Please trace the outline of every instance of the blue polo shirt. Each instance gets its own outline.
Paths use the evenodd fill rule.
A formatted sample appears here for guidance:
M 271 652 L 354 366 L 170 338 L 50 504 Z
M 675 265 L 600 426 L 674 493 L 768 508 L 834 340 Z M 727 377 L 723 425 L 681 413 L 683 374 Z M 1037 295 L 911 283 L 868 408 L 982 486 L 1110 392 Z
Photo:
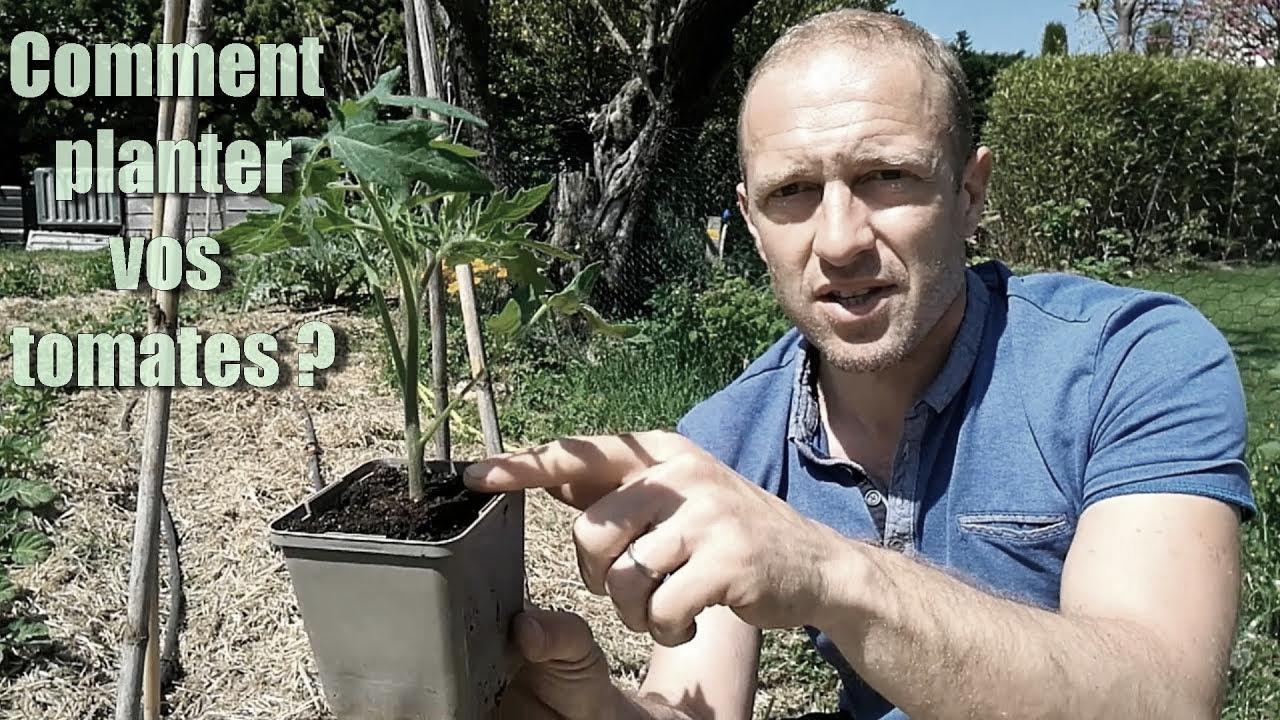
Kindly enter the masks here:
M 1239 507 L 1246 518 L 1254 513 L 1244 455 L 1246 435 L 1245 398 L 1231 349 L 1221 334 L 1193 307 L 1175 296 L 1119 287 L 1064 274 L 1016 275 L 995 261 L 967 269 L 966 311 L 943 368 L 905 417 L 905 427 L 886 493 L 874 488 L 858 463 L 829 456 L 814 384 L 813 348 L 793 329 L 727 387 L 692 409 L 677 429 L 751 481 L 788 502 L 794 509 L 852 538 L 873 542 L 944 568 L 982 589 L 1048 609 L 1058 608 L 1061 572 L 1081 512 L 1097 501 L 1130 493 L 1185 493 L 1215 498 Z M 854 718 L 903 720 L 903 715 L 861 680 L 824 634 L 808 629 L 818 651 L 840 674 L 842 713 Z

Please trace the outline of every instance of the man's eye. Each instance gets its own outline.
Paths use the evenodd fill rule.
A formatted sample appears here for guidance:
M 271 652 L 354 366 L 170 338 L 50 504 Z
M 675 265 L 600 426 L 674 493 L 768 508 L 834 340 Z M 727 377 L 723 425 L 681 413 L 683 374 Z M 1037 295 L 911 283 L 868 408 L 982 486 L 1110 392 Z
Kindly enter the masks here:
M 897 182 L 906 179 L 906 176 L 904 172 L 900 170 L 881 170 L 871 174 L 873 179 L 889 182 Z
M 778 188 L 773 194 L 777 197 L 790 197 L 806 191 L 812 189 L 812 186 L 801 183 L 791 183 Z

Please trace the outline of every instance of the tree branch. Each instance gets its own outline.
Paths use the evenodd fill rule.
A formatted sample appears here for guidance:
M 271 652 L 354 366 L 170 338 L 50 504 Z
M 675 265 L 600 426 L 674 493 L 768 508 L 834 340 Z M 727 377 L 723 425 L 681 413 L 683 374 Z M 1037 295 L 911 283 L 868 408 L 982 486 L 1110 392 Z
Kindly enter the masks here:
M 648 73 L 653 45 L 651 41 L 645 43 L 641 52 L 633 51 L 599 0 L 591 0 L 605 26 L 628 60 L 633 72 L 645 91 L 651 103 L 657 106 L 658 100 L 649 80 Z M 656 31 L 655 27 L 654 14 L 649 12 L 646 37 L 651 40 L 654 36 Z M 653 8 L 653 0 L 649 0 L 647 7 Z
M 633 56 L 633 51 L 628 44 L 626 40 L 610 17 L 608 13 L 599 0 L 591 0 L 592 4 L 598 13 L 603 23 L 611 36 L 622 51 L 629 58 Z

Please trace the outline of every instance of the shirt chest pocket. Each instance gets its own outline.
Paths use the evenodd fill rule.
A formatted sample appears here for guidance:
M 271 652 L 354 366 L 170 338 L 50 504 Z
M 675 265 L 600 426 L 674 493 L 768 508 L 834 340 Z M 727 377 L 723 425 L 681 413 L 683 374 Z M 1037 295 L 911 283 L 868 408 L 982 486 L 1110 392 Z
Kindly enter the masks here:
M 1064 512 L 1010 512 L 994 511 L 957 514 L 951 557 L 951 565 L 977 586 L 1005 597 L 1013 597 L 1042 607 L 1057 608 L 1062 570 L 1075 530 L 1075 520 Z
M 1015 543 L 1038 543 L 1051 540 L 1058 537 L 1072 534 L 1074 529 L 1067 515 L 1062 513 L 997 513 L 964 513 L 957 516 L 957 522 L 962 532 L 983 537 Z

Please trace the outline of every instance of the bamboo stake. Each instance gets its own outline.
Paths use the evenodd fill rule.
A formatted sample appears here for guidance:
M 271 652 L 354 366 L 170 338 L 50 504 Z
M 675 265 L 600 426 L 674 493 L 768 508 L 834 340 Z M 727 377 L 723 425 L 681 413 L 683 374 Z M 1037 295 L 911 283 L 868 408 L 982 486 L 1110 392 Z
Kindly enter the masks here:
M 158 717 L 159 703 L 159 677 L 158 646 L 154 655 L 149 651 L 152 639 L 158 640 L 158 530 L 167 446 L 172 387 L 157 386 L 149 389 L 140 466 L 127 613 L 128 625 L 120 654 L 122 662 L 117 688 L 115 720 L 135 720 L 138 716 L 144 671 L 148 670 L 148 719 Z M 203 41 L 209 6 L 208 0 L 194 0 L 187 9 L 183 0 L 165 0 L 165 36 L 166 42 L 176 42 L 184 17 L 186 22 L 185 42 L 193 46 Z M 162 98 L 158 122 L 157 139 L 194 139 L 196 105 L 193 97 Z M 158 200 L 153 195 L 153 231 L 158 217 L 163 217 L 162 234 L 181 240 L 186 234 L 187 196 L 174 195 Z M 153 291 L 149 306 L 149 331 L 176 334 L 178 298 L 176 291 Z
M 456 267 L 459 290 L 459 298 L 463 315 L 469 362 L 472 376 L 480 376 L 476 391 L 476 395 L 486 452 L 491 455 L 502 453 L 502 444 L 496 409 L 489 375 L 486 371 L 486 363 L 471 266 L 467 263 Z
M 420 61 L 418 31 L 416 17 L 415 0 L 402 0 L 402 16 L 404 25 L 406 60 L 410 81 L 410 90 L 412 95 L 420 97 L 423 93 L 422 65 Z M 421 116 L 421 108 L 413 108 L 413 114 L 416 118 Z
M 437 258 L 427 280 L 429 325 L 431 330 L 431 347 L 433 404 L 434 412 L 438 415 L 444 413 L 448 403 L 448 376 L 446 326 L 447 320 L 444 303 L 444 288 L 442 266 Z M 446 416 L 435 432 L 435 441 L 438 459 L 446 461 L 452 460 L 449 420 Z
M 468 354 L 472 377 L 480 376 L 476 395 L 487 454 L 501 453 L 502 447 L 490 377 L 485 370 L 484 349 L 474 291 L 474 278 L 469 263 L 454 267 L 463 315 Z M 437 98 L 444 98 L 438 52 L 431 12 L 431 0 L 414 0 L 425 90 L 427 94 Z M 437 323 L 433 315 L 432 325 L 443 337 L 443 322 Z M 433 333 L 433 369 L 437 339 Z M 443 350 L 444 342 L 442 336 L 438 344 Z M 441 273 L 433 271 L 433 276 L 439 277 Z M 443 301 L 440 311 L 443 317 Z
M 160 658 L 158 556 L 158 543 L 154 543 L 151 549 L 152 558 L 149 562 L 150 572 L 146 580 L 148 612 L 147 643 L 144 661 L 144 671 L 142 687 L 142 716 L 144 720 L 160 720 L 160 715 L 162 690 L 161 685 Z
M 422 61 L 424 57 L 434 58 L 434 34 L 423 35 L 430 29 L 430 8 L 424 0 L 403 0 L 407 60 L 410 70 L 410 91 L 415 97 L 428 95 L 428 84 L 424 77 L 424 72 L 430 75 L 430 86 L 438 97 L 439 83 L 433 64 Z M 440 265 L 437 261 L 429 271 L 426 279 L 427 291 L 427 314 L 431 331 L 431 349 L 433 410 L 437 417 L 444 413 L 448 403 L 448 376 L 446 338 L 446 317 L 444 303 L 444 284 Z M 437 459 L 448 461 L 451 457 L 450 421 L 446 416 L 434 434 L 435 452 Z M 421 110 L 415 108 L 414 115 L 421 115 Z
M 180 662 L 178 640 L 180 629 L 184 621 L 186 605 L 179 551 L 180 543 L 166 497 L 161 495 L 161 527 L 167 552 L 169 587 L 169 614 L 167 618 L 163 643 L 160 648 L 158 664 L 159 670 L 159 681 L 162 688 L 168 688 L 176 677 L 180 670 Z

